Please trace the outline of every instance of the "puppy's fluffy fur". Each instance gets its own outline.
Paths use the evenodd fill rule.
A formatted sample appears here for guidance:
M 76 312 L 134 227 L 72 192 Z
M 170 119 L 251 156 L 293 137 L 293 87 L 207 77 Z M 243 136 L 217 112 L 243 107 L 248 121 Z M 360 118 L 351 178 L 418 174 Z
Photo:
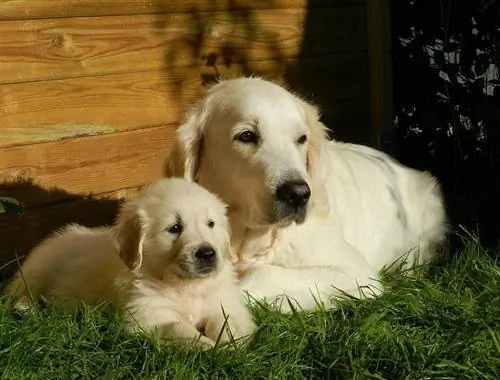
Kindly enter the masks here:
M 156 332 L 164 339 L 195 340 L 212 347 L 218 337 L 222 343 L 252 334 L 255 327 L 233 271 L 225 205 L 217 197 L 198 185 L 181 179 L 162 179 L 145 188 L 139 196 L 122 207 L 116 224 L 109 228 L 88 228 L 78 225 L 71 225 L 51 236 L 32 251 L 5 291 L 15 299 L 17 308 L 30 308 L 31 297 L 44 296 L 47 300 L 55 299 L 67 308 L 77 308 L 83 303 L 94 304 L 106 301 L 113 307 L 124 311 L 127 325 L 131 330 L 142 329 Z
M 445 240 L 446 218 L 440 186 L 431 174 L 405 167 L 383 152 L 364 146 L 327 139 L 326 128 L 321 122 L 318 109 L 276 84 L 257 78 L 238 78 L 223 81 L 213 86 L 187 113 L 185 122 L 177 129 L 176 143 L 166 164 L 165 175 L 171 177 L 180 176 L 196 181 L 228 203 L 233 246 L 238 257 L 242 276 L 242 287 L 254 297 L 279 302 L 284 294 L 295 300 L 305 309 L 314 309 L 318 298 L 333 307 L 332 296 L 348 294 L 362 296 L 359 287 L 371 287 L 372 291 L 364 290 L 364 296 L 379 293 L 378 271 L 405 256 L 409 264 L 426 262 L 435 256 L 437 246 Z M 288 309 L 288 302 L 283 302 L 282 310 Z

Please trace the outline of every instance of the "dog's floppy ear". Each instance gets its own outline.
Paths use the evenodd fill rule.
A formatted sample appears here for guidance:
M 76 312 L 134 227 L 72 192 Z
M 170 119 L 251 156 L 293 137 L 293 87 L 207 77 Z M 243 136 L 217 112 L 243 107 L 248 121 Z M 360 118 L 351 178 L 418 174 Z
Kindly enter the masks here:
M 185 121 L 176 131 L 174 145 L 165 163 L 164 170 L 165 177 L 181 177 L 191 181 L 195 181 L 201 158 L 203 145 L 203 129 L 205 121 L 203 115 L 203 104 L 199 102 L 187 112 Z
M 230 228 L 229 226 L 225 229 L 227 230 L 224 239 L 223 249 L 222 253 L 223 257 L 232 263 L 235 264 L 238 262 L 238 258 L 235 251 L 233 250 L 230 237 Z
M 312 188 L 312 202 L 314 206 L 324 208 L 328 206 L 326 190 L 324 187 L 324 179 L 327 174 L 325 171 L 325 165 L 322 165 L 322 160 L 325 160 L 323 152 L 326 148 L 327 138 L 327 128 L 320 120 L 320 114 L 318 108 L 303 100 L 299 100 L 304 112 L 306 123 L 310 131 L 310 135 L 307 154 L 307 169 L 310 177 Z
M 135 270 L 141 267 L 143 255 L 143 243 L 146 231 L 146 215 L 144 211 L 138 207 L 126 205 L 121 210 L 117 219 L 117 223 L 115 227 L 114 244 L 118 254 L 129 269 Z
M 320 116 L 318 108 L 309 103 L 301 100 L 301 104 L 304 111 L 306 123 L 310 131 L 310 136 L 308 148 L 307 161 L 308 171 L 312 176 L 316 165 L 322 152 L 324 145 L 327 140 L 327 128 L 320 120 Z

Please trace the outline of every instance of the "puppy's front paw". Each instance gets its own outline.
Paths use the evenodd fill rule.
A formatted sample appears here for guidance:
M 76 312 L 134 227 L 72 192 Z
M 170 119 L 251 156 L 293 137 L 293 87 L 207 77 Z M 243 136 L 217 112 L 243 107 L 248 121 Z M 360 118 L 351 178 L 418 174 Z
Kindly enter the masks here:
M 234 343 L 240 344 L 249 341 L 257 328 L 250 314 L 249 318 L 240 317 L 239 319 L 234 319 L 230 317 L 226 320 L 212 320 L 207 323 L 206 328 L 206 334 L 214 340 L 219 342 L 219 344 L 224 346 L 231 345 Z
M 200 337 L 194 341 L 194 345 L 199 347 L 204 350 L 206 350 L 215 347 L 215 345 L 216 343 L 211 339 L 203 335 L 200 335 Z
M 232 333 L 232 337 L 237 343 L 241 343 L 245 344 L 251 340 L 257 329 L 257 325 L 253 321 L 250 314 L 248 319 L 241 319 L 237 321 L 233 321 L 228 325 Z
M 182 345 L 186 344 L 187 346 L 191 345 L 195 348 L 199 348 L 203 350 L 207 350 L 211 348 L 215 347 L 215 342 L 206 336 L 201 335 L 193 339 L 185 338 L 186 339 L 181 338 L 165 337 L 161 340 L 166 343 L 177 344 Z

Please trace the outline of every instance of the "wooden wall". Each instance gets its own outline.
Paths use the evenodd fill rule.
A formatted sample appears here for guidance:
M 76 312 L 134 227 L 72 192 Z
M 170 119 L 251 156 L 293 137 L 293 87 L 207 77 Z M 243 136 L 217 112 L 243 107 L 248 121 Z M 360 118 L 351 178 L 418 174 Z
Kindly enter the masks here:
M 16 253 L 22 255 L 51 230 L 70 221 L 77 221 L 91 226 L 112 222 L 119 198 L 133 194 L 138 187 L 160 176 L 162 164 L 172 143 L 173 132 L 186 105 L 201 94 L 205 85 L 216 78 L 255 73 L 290 86 L 323 107 L 325 120 L 339 136 L 362 142 L 373 142 L 371 115 L 375 113 L 370 96 L 370 67 L 379 67 L 384 58 L 376 55 L 381 48 L 367 37 L 370 28 L 379 27 L 370 17 L 364 0 L 42 0 L 0 1 L 0 195 L 14 196 L 27 204 L 25 216 L 0 219 L 0 266 L 12 259 Z

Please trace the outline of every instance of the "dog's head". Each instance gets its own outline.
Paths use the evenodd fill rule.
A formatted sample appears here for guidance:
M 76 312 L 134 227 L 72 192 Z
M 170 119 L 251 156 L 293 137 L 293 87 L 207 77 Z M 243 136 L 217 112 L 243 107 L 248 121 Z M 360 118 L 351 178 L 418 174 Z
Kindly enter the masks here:
M 292 222 L 303 223 L 317 192 L 316 182 L 321 181 L 317 166 L 326 139 L 325 128 L 321 122 L 316 108 L 277 85 L 259 78 L 240 78 L 221 82 L 212 87 L 207 93 L 188 113 L 185 123 L 178 128 L 174 147 L 166 163 L 165 172 L 167 177 L 183 177 L 197 182 L 221 197 L 250 229 L 274 225 L 285 225 Z
M 137 198 L 126 203 L 120 211 L 115 228 L 115 245 L 120 256 L 126 265 L 133 270 L 140 270 L 161 280 L 167 273 L 187 277 L 206 277 L 218 272 L 224 258 L 231 259 L 231 253 L 225 204 L 201 186 L 179 178 L 159 180 L 142 190 Z

